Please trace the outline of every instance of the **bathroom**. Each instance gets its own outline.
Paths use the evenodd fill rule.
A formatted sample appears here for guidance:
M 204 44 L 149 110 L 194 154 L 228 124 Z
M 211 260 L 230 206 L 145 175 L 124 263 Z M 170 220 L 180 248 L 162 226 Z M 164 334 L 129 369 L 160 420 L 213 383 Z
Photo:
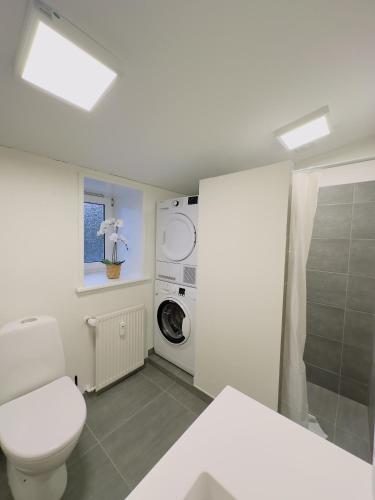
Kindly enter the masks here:
M 1 0 L 0 5 L 0 103 L 0 179 L 4 227 L 0 263 L 2 305 L 0 309 L 0 500 L 244 499 L 251 498 L 372 499 L 373 426 L 375 413 L 373 347 L 375 328 L 375 150 L 372 53 L 375 9 L 371 1 L 319 2 L 250 2 L 115 2 L 56 0 L 41 2 Z M 53 53 L 74 46 L 104 64 L 109 88 L 98 90 L 103 81 L 92 76 L 68 95 L 61 84 L 70 79 L 76 84 L 84 64 L 69 68 L 71 58 Z M 39 48 L 49 64 L 32 67 L 32 54 Z M 36 81 L 31 69 L 44 67 L 46 80 Z

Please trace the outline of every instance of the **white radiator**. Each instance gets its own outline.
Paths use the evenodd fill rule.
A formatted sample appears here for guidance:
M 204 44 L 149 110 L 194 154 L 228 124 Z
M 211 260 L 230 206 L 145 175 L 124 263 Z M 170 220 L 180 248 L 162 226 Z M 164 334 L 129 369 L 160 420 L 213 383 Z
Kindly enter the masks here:
M 139 305 L 114 312 L 93 318 L 87 318 L 88 324 L 95 327 L 95 357 L 96 361 L 95 372 L 95 387 L 96 391 L 101 389 L 130 373 L 144 364 L 144 305 Z

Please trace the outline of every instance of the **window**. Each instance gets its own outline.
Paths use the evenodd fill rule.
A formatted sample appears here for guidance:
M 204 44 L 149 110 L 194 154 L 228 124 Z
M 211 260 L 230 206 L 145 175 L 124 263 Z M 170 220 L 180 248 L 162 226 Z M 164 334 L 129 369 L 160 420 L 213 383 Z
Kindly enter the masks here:
M 109 219 L 119 219 L 123 220 L 123 225 L 119 230 L 119 235 L 127 239 L 128 245 L 120 244 L 117 247 L 119 261 L 124 261 L 121 267 L 120 280 L 125 282 L 143 278 L 143 243 L 144 239 L 143 226 L 143 192 L 125 185 L 109 183 L 98 179 L 83 177 L 83 184 L 84 192 L 82 218 L 82 235 L 83 247 L 81 255 L 84 259 L 82 263 L 84 272 L 83 283 L 86 288 L 107 283 L 106 266 L 101 262 L 105 259 L 112 260 L 113 242 L 109 239 L 110 234 L 98 237 L 97 233 L 103 221 Z
M 105 219 L 105 205 L 100 203 L 96 203 L 85 201 L 84 206 L 84 262 L 87 263 L 99 262 L 105 259 L 105 240 L 97 238 L 97 232 L 99 229 L 100 225 Z
M 84 258 L 85 272 L 96 271 L 103 269 L 103 265 L 101 261 L 107 258 L 109 243 L 104 236 L 100 238 L 96 235 L 101 223 L 107 218 L 112 217 L 113 213 L 112 205 L 114 201 L 101 195 L 85 194 L 84 201 Z

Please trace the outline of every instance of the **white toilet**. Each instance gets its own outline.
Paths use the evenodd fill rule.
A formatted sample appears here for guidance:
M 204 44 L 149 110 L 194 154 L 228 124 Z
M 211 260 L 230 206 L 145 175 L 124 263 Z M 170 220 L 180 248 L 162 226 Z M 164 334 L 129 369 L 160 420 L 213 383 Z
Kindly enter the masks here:
M 7 469 L 9 484 L 15 500 L 59 500 L 63 495 L 67 482 L 66 461 L 78 441 L 86 419 L 86 405 L 81 393 L 69 377 L 65 376 L 65 361 L 63 348 L 56 319 L 46 316 L 38 316 L 8 323 L 0 329 L 0 445 L 7 459 Z

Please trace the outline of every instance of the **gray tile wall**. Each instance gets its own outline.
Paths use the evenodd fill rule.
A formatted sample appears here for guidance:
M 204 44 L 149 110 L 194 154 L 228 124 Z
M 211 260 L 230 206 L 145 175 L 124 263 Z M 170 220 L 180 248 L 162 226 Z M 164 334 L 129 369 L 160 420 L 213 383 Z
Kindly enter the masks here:
M 324 187 L 319 190 L 318 205 L 314 222 L 313 234 L 307 266 L 307 337 L 304 357 L 309 381 L 364 404 L 369 404 L 369 387 L 372 364 L 373 339 L 375 334 L 375 181 L 347 185 Z

